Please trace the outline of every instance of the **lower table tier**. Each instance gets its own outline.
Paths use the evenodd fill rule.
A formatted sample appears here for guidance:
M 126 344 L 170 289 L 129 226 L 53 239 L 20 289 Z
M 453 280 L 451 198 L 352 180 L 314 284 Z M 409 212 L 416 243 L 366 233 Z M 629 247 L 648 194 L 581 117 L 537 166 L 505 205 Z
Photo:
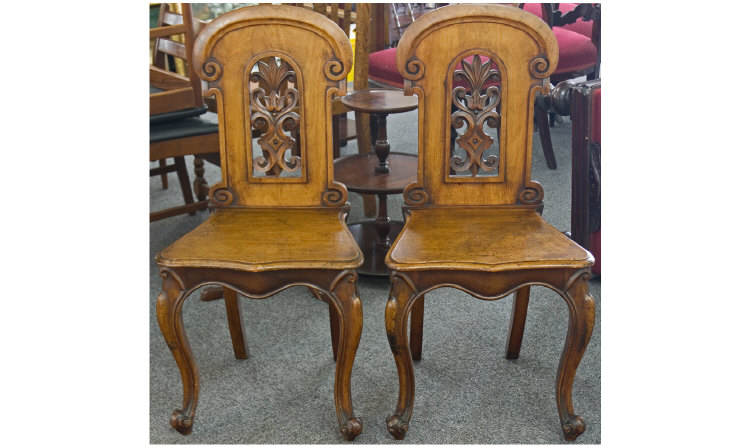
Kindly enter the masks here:
M 384 262 L 385 255 L 390 247 L 378 247 L 377 241 L 378 237 L 375 226 L 375 221 L 364 221 L 366 222 L 356 223 L 349 225 L 349 229 L 364 255 L 364 264 L 357 270 L 359 274 L 368 276 L 387 277 L 390 275 L 390 271 Z M 391 221 L 389 237 L 390 245 L 394 242 L 403 227 L 404 222 L 400 221 Z

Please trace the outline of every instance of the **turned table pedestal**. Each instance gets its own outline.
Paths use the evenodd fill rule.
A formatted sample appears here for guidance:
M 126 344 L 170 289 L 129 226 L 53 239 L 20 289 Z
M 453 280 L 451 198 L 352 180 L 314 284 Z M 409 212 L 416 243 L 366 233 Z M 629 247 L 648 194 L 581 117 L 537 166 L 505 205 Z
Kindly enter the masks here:
M 378 125 L 377 139 L 374 148 L 374 153 L 353 155 L 340 158 L 334 161 L 334 176 L 336 180 L 346 185 L 349 191 L 365 194 L 372 194 L 378 196 L 378 214 L 375 220 L 352 224 L 349 228 L 360 247 L 365 257 L 364 263 L 358 270 L 360 274 L 378 276 L 389 276 L 389 270 L 384 263 L 385 254 L 403 226 L 403 222 L 392 222 L 387 211 L 387 196 L 401 193 L 408 184 L 416 181 L 417 163 L 416 155 L 394 152 L 390 153 L 390 144 L 387 137 L 386 118 L 388 114 L 405 112 L 418 108 L 417 96 L 404 96 L 402 90 L 376 89 L 355 91 L 342 98 L 342 102 L 352 110 L 375 115 Z

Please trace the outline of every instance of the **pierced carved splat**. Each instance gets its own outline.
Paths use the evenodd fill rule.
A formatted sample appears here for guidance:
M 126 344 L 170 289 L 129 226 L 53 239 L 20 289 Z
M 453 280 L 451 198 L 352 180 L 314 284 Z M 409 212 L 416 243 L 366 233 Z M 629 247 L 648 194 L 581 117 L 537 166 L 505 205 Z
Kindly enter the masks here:
M 291 85 L 296 83 L 296 75 L 287 62 L 273 57 L 266 62 L 258 60 L 257 71 L 252 72 L 250 78 L 251 82 L 257 82 L 259 86 L 251 91 L 251 118 L 253 127 L 263 133 L 258 140 L 263 155 L 253 159 L 253 170 L 270 175 L 279 175 L 283 172 L 292 173 L 301 173 L 302 159 L 294 154 L 286 159 L 286 152 L 295 147 L 296 141 L 288 132 L 292 133 L 299 129 L 299 116 L 294 110 L 297 106 L 299 92 Z
M 500 74 L 498 70 L 493 68 L 491 58 L 483 63 L 478 55 L 474 55 L 471 64 L 462 59 L 460 69 L 455 70 L 453 76 L 454 82 L 463 79 L 469 83 L 470 87 L 469 91 L 463 86 L 456 86 L 452 92 L 452 104 L 457 110 L 451 114 L 451 124 L 454 129 L 460 129 L 466 124 L 467 128 L 465 132 L 456 139 L 456 144 L 466 152 L 465 158 L 458 155 L 453 155 L 450 160 L 451 171 L 457 173 L 470 172 L 471 176 L 477 176 L 478 171 L 491 172 L 497 168 L 499 159 L 494 155 L 484 156 L 484 152 L 488 150 L 494 141 L 492 137 L 484 132 L 485 123 L 492 128 L 499 128 L 499 115 L 496 110 L 500 100 L 500 88 L 492 84 L 483 91 L 483 85 L 489 81 L 500 81 Z

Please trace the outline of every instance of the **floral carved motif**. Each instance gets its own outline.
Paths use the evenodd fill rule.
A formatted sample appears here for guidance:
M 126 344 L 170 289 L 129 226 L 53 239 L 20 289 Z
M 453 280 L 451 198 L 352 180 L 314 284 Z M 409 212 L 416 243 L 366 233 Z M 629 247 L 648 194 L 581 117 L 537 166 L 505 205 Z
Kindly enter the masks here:
M 490 59 L 483 63 L 478 55 L 474 55 L 471 65 L 465 60 L 461 61 L 461 68 L 454 72 L 454 81 L 464 78 L 471 86 L 469 95 L 465 87 L 459 86 L 454 88 L 452 94 L 452 103 L 458 109 L 451 116 L 451 124 L 453 128 L 460 129 L 465 123 L 467 128 L 463 135 L 459 136 L 456 141 L 457 146 L 467 152 L 465 157 L 455 155 L 450 158 L 450 166 L 455 173 L 470 171 L 471 176 L 476 176 L 479 170 L 486 171 L 491 171 L 498 166 L 498 157 L 493 155 L 485 158 L 483 154 L 492 144 L 493 138 L 484 132 L 485 121 L 490 128 L 497 128 L 499 124 L 499 114 L 495 111 L 500 100 L 500 90 L 498 86 L 494 85 L 488 87 L 482 92 L 483 85 L 488 81 L 493 80 L 500 81 L 500 75 L 498 70 L 492 68 L 492 63 Z
M 271 174 L 277 174 L 279 169 L 290 173 L 300 171 L 301 167 L 301 157 L 293 156 L 286 160 L 285 155 L 286 151 L 294 147 L 296 140 L 284 132 L 299 129 L 299 116 L 294 110 L 297 105 L 299 93 L 291 84 L 296 82 L 296 75 L 285 61 L 274 58 L 270 58 L 269 62 L 259 61 L 257 65 L 258 71 L 251 73 L 250 81 L 259 83 L 259 86 L 251 91 L 251 118 L 253 127 L 263 132 L 258 141 L 264 155 L 254 158 L 253 165 L 254 170 Z M 268 93 L 264 87 L 269 88 Z

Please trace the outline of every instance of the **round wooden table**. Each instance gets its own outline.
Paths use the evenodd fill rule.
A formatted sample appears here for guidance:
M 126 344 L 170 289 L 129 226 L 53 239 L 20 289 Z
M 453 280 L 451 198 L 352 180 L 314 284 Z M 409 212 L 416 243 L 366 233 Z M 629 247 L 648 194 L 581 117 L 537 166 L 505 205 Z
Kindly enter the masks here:
M 334 178 L 347 186 L 348 190 L 359 193 L 378 195 L 378 214 L 375 220 L 352 224 L 348 226 L 364 255 L 364 263 L 358 270 L 360 274 L 376 276 L 388 276 L 390 272 L 384 262 L 385 254 L 403 226 L 403 222 L 391 222 L 387 212 L 387 195 L 402 193 L 407 184 L 416 181 L 417 165 L 417 156 L 398 152 L 391 153 L 386 128 L 386 118 L 388 114 L 405 112 L 418 108 L 417 96 L 404 96 L 402 90 L 380 89 L 357 90 L 342 98 L 342 102 L 352 110 L 372 114 L 377 118 L 378 134 L 373 153 L 351 155 L 334 160 Z

